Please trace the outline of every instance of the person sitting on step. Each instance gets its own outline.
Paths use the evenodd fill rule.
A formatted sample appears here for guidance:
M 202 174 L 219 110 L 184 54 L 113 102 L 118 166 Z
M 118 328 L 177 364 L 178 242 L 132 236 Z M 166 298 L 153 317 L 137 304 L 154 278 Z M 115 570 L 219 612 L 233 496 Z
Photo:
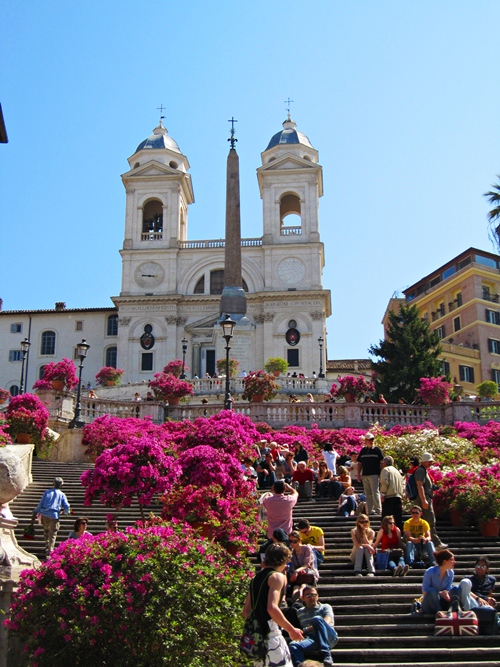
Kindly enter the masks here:
M 318 652 L 321 656 L 323 667 L 330 667 L 334 665 L 331 655 L 331 650 L 337 644 L 338 636 L 334 628 L 334 615 L 331 605 L 319 602 L 318 593 L 315 587 L 308 585 L 303 588 L 301 597 L 302 607 L 297 610 L 297 614 L 305 639 L 298 641 L 292 641 L 289 645 L 293 666 L 298 667 L 303 662 L 307 654 Z
M 329 470 L 325 461 L 321 461 L 319 464 L 319 468 L 317 476 L 316 485 L 316 494 L 318 497 L 327 498 L 329 495 L 329 487 L 332 480 L 332 474 L 331 470 Z
M 300 538 L 300 533 L 294 529 L 289 535 L 289 541 L 292 551 L 292 556 L 288 569 L 289 581 L 292 587 L 292 600 L 298 600 L 301 596 L 302 592 L 305 585 L 316 585 L 319 576 L 319 572 L 316 568 L 316 562 L 313 548 L 308 544 L 302 544 Z
M 292 485 L 298 492 L 300 497 L 305 497 L 311 502 L 315 502 L 312 496 L 312 486 L 315 478 L 312 470 L 306 467 L 306 461 L 299 461 L 297 468 L 294 472 L 292 478 Z
M 349 557 L 354 564 L 355 577 L 362 577 L 363 558 L 366 562 L 368 572 L 367 577 L 374 577 L 375 573 L 374 558 L 375 550 L 373 546 L 373 542 L 375 534 L 372 528 L 371 530 L 369 518 L 366 514 L 360 514 L 356 520 L 356 525 L 351 531 L 351 535 L 353 543 L 353 548 Z
M 429 565 L 432 565 L 435 549 L 431 539 L 429 523 L 422 518 L 422 510 L 418 505 L 414 505 L 411 509 L 411 515 L 413 516 L 404 523 L 404 533 L 406 541 L 405 554 L 405 563 L 411 566 L 415 563 L 420 562 L 426 557 Z
M 496 609 L 496 600 L 491 595 L 496 582 L 495 577 L 489 575 L 490 560 L 485 556 L 479 556 L 476 560 L 474 571 L 472 575 L 463 579 L 459 585 L 461 590 L 460 595 L 460 603 L 463 610 L 466 611 L 480 607 Z
M 297 524 L 297 528 L 300 534 L 301 544 L 308 544 L 312 546 L 316 562 L 316 569 L 319 564 L 323 563 L 325 554 L 325 542 L 323 529 L 318 526 L 312 526 L 308 519 L 300 519 Z
M 264 460 L 259 461 L 256 470 L 258 478 L 258 485 L 260 489 L 270 489 L 276 481 L 276 467 L 274 464 L 272 455 L 269 451 L 265 456 Z
M 395 518 L 391 514 L 383 517 L 380 528 L 377 534 L 375 541 L 373 545 L 375 549 L 379 548 L 384 552 L 388 552 L 389 559 L 387 565 L 387 569 L 391 572 L 393 577 L 398 576 L 406 576 L 410 568 L 405 562 L 403 557 L 404 549 L 404 545 L 402 541 L 400 529 L 395 524 Z
M 339 498 L 339 507 L 336 515 L 347 517 L 356 511 L 357 503 L 357 495 L 353 486 L 349 486 Z

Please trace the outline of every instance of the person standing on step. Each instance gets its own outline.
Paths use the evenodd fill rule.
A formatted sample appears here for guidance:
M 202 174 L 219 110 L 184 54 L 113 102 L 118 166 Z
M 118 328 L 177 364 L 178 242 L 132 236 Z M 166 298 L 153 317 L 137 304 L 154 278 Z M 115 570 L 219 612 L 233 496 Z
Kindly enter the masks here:
M 380 490 L 382 505 L 382 515 L 385 516 L 393 515 L 399 531 L 403 531 L 403 509 L 402 500 L 404 495 L 405 485 L 404 479 L 400 472 L 394 466 L 394 460 L 392 456 L 385 456 L 381 464 L 380 483 Z
M 382 511 L 379 487 L 380 466 L 383 459 L 383 454 L 379 447 L 374 445 L 374 434 L 368 431 L 364 436 L 364 445 L 359 453 L 358 460 L 359 465 L 358 472 L 358 481 L 363 483 L 364 492 L 366 496 L 367 510 L 367 514 L 376 514 L 380 515 Z
M 261 625 L 268 628 L 268 632 L 265 642 L 266 653 L 265 658 L 254 662 L 254 667 L 292 667 L 289 649 L 280 629 L 283 628 L 290 636 L 292 640 L 301 641 L 304 637 L 302 630 L 293 626 L 285 617 L 280 607 L 285 592 L 286 580 L 284 573 L 291 555 L 290 550 L 284 544 L 278 543 L 269 546 L 264 557 L 263 567 L 255 576 L 250 584 L 250 589 L 247 595 L 242 612 L 243 618 L 247 618 L 254 608 Z
M 277 480 L 272 488 L 273 495 L 265 498 L 262 502 L 267 514 L 267 520 L 268 524 L 267 533 L 267 537 L 271 539 L 275 530 L 280 529 L 284 530 L 288 536 L 293 529 L 293 522 L 292 513 L 298 499 L 298 492 L 282 480 Z
M 322 663 L 324 667 L 333 667 L 333 661 L 331 655 L 331 650 L 337 644 L 338 636 L 334 628 L 334 615 L 331 605 L 319 602 L 317 588 L 308 585 L 303 588 L 301 599 L 304 606 L 296 611 L 305 638 L 301 641 L 292 641 L 289 646 L 294 667 L 298 667 L 304 660 L 308 653 L 317 652 L 321 654 Z
M 413 502 L 422 508 L 422 518 L 427 521 L 430 527 L 431 535 L 435 548 L 440 549 L 447 548 L 448 545 L 443 543 L 437 534 L 436 529 L 436 519 L 433 507 L 433 496 L 434 486 L 428 470 L 435 461 L 431 453 L 425 452 L 422 456 L 421 463 L 415 472 L 414 476 L 418 492 L 418 496 Z
M 62 512 L 70 514 L 70 507 L 66 495 L 61 491 L 61 487 L 65 484 L 61 477 L 55 477 L 53 488 L 45 491 L 37 507 L 33 512 L 33 517 L 40 513 L 41 521 L 43 527 L 46 552 L 48 556 L 54 548 L 57 535 L 60 525 L 59 519 Z

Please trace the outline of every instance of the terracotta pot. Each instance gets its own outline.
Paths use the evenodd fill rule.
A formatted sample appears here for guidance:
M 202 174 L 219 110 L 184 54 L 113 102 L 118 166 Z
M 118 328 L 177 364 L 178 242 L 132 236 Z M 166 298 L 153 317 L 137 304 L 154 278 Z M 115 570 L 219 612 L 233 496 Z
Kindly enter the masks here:
M 455 509 L 450 509 L 450 518 L 452 526 L 457 527 L 461 527 L 464 525 L 463 520 L 463 515 L 461 510 Z
M 357 402 L 356 401 L 356 397 L 355 395 L 350 393 L 346 393 L 344 397 L 346 402 L 351 403 Z
M 206 522 L 191 522 L 191 525 L 194 530 L 199 530 L 203 538 L 209 539 L 209 540 L 213 538 L 214 531 L 212 526 Z
M 16 437 L 16 442 L 19 444 L 30 444 L 32 440 L 32 438 L 30 434 L 24 433 L 18 433 Z
M 262 403 L 264 400 L 264 395 L 262 394 L 256 394 L 252 395 L 252 402 L 257 403 Z
M 180 397 L 169 397 L 168 400 L 168 405 L 170 406 L 174 406 L 179 405 L 180 399 Z
M 0 398 L 0 405 L 2 405 L 7 402 L 5 401 L 8 400 L 4 398 Z
M 489 520 L 480 522 L 479 529 L 482 537 L 498 537 L 500 530 L 500 518 L 495 518 Z
M 234 544 L 229 544 L 225 547 L 229 554 L 230 554 L 233 556 L 237 556 L 240 550 L 238 546 Z
M 65 382 L 63 381 L 57 380 L 53 380 L 52 382 L 51 380 L 52 388 L 55 391 L 63 391 L 65 386 Z
M 276 370 L 275 369 L 272 373 L 274 377 L 279 377 L 280 375 L 280 371 Z
M 437 397 L 429 397 L 428 400 L 429 405 L 434 406 L 439 406 L 444 404 L 445 403 L 445 399 Z
M 107 386 L 115 386 L 115 381 L 113 380 L 107 380 L 106 382 Z

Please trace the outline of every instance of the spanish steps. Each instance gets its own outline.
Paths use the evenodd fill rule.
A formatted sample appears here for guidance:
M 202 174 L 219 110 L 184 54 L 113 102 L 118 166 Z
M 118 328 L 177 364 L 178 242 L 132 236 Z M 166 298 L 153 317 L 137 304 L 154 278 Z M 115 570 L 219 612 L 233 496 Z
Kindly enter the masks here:
M 428 667 L 432 664 L 472 667 L 479 665 L 490 667 L 500 666 L 500 636 L 434 637 L 433 618 L 411 614 L 412 601 L 421 594 L 421 584 L 424 570 L 412 569 L 406 578 L 393 578 L 384 572 L 378 572 L 375 578 L 355 578 L 352 564 L 349 558 L 352 545 L 350 531 L 355 521 L 354 517 L 344 518 L 335 515 L 337 504 L 327 500 L 318 499 L 315 503 L 299 500 L 294 512 L 295 519 L 308 518 L 312 524 L 321 526 L 325 532 L 326 558 L 320 568 L 319 592 L 321 600 L 332 604 L 339 641 L 332 654 L 335 664 L 352 667 L 362 664 L 368 667 Z M 73 516 L 62 516 L 58 542 L 65 540 L 77 516 L 89 516 L 89 531 L 95 534 L 105 530 L 106 515 L 110 509 L 96 503 L 90 508 L 83 505 L 84 492 L 79 480 L 81 474 L 90 465 L 71 463 L 54 463 L 35 459 L 33 463 L 33 483 L 10 505 L 13 513 L 20 521 L 15 533 L 19 543 L 24 549 L 44 559 L 44 547 L 41 527 L 37 527 L 35 542 L 23 539 L 23 531 L 43 491 L 51 486 L 55 476 L 63 476 L 65 483 L 64 488 L 74 512 Z M 454 528 L 446 520 L 438 521 L 438 529 L 441 539 L 449 545 L 456 557 L 455 579 L 459 580 L 472 572 L 475 560 L 479 554 L 487 555 L 491 561 L 491 573 L 499 579 L 500 575 L 500 541 L 495 538 L 481 538 L 476 528 Z M 140 516 L 139 506 L 121 509 L 118 518 L 120 527 L 133 524 Z M 375 517 L 371 523 L 375 530 L 379 528 L 380 517 Z

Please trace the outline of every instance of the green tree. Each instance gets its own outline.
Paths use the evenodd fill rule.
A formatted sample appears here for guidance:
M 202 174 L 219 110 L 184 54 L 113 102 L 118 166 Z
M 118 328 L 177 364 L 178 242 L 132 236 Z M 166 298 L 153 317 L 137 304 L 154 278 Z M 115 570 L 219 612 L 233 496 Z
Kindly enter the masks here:
M 401 304 L 397 314 L 393 311 L 389 311 L 389 320 L 386 337 L 378 346 L 371 346 L 368 353 L 379 358 L 379 361 L 372 361 L 372 368 L 375 374 L 374 379 L 377 393 L 383 393 L 387 401 L 395 403 L 402 398 L 409 404 L 417 397 L 417 391 L 420 385 L 420 377 L 436 377 L 442 373 L 441 363 L 438 359 L 441 349 L 437 334 L 431 331 L 428 322 L 420 318 L 417 306 Z
M 487 198 L 488 202 L 492 205 L 492 209 L 488 213 L 489 227 L 490 239 L 498 250 L 500 250 L 500 225 L 495 225 L 500 218 L 500 182 L 491 186 L 493 189 L 487 192 L 482 195 Z M 496 176 L 500 180 L 500 174 Z

